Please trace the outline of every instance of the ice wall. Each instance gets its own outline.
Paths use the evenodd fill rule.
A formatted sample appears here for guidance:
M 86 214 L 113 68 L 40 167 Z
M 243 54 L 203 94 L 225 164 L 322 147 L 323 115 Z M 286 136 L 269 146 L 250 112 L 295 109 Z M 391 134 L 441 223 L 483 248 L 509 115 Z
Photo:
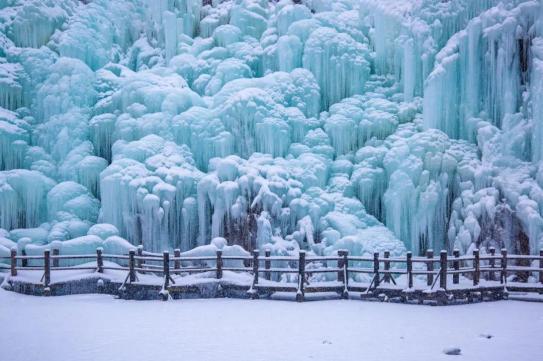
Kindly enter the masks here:
M 186 146 L 179 146 L 154 135 L 149 135 L 139 140 L 130 142 L 119 140 L 113 145 L 113 163 L 100 174 L 100 189 L 102 197 L 102 221 L 112 224 L 131 242 L 136 245 L 143 244 L 144 248 L 156 252 L 170 248 L 179 248 L 186 250 L 194 247 L 198 229 L 197 222 L 196 186 L 202 175 L 194 166 L 191 153 Z
M 407 248 L 417 253 L 430 249 L 439 249 L 449 247 L 445 237 L 450 211 L 452 195 L 456 193 L 461 184 L 473 181 L 475 175 L 467 171 L 476 160 L 476 149 L 468 144 L 449 140 L 444 133 L 434 130 L 422 132 L 411 124 L 400 125 L 397 132 L 386 140 L 383 145 L 362 147 L 356 154 L 357 163 L 351 179 L 355 182 L 358 198 L 392 230 L 398 238 L 403 240 Z
M 301 247 L 308 248 L 319 254 L 328 254 L 338 249 L 338 241 L 357 254 L 363 254 L 370 251 L 373 246 L 372 234 L 380 233 L 380 239 L 395 253 L 402 253 L 403 245 L 395 240 L 392 234 L 384 229 L 375 218 L 366 213 L 362 204 L 337 189 L 336 177 L 341 177 L 345 167 L 320 156 L 306 153 L 294 159 L 284 159 L 256 153 L 247 160 L 234 157 L 222 159 L 213 159 L 211 172 L 198 184 L 198 197 L 200 224 L 200 239 L 207 239 L 220 236 L 231 240 L 240 240 L 246 248 L 271 246 L 277 251 L 281 250 L 281 243 L 294 241 Z M 252 231 L 256 223 L 256 234 Z
M 312 32 L 307 41 L 305 46 L 303 58 L 303 66 L 315 74 L 323 95 L 321 98 L 321 108 L 326 109 L 332 104 L 346 97 L 363 92 L 364 88 L 364 84 L 369 74 L 369 63 L 364 56 L 369 57 L 367 47 L 355 42 L 348 34 L 339 34 L 333 29 L 329 29 L 323 28 Z
M 425 127 L 444 130 L 450 137 L 475 140 L 478 117 L 483 117 L 501 129 L 504 115 L 518 112 L 522 103 L 522 92 L 525 87 L 531 68 L 528 64 L 531 60 L 530 45 L 534 24 L 540 4 L 532 0 L 512 9 L 503 4 L 487 11 L 469 22 L 466 29 L 454 35 L 436 57 L 436 67 L 426 80 L 424 112 Z
M 543 91 L 543 28 L 539 36 L 533 40 L 531 49 L 533 54 L 532 63 L 533 69 L 531 73 L 530 83 L 532 99 L 533 133 L 531 141 L 532 148 L 531 150 L 533 162 L 538 162 L 543 160 L 543 102 L 539 96 Z M 542 24 L 543 22 L 543 18 L 539 17 Z
M 75 0 L 62 1 L 60 0 L 51 0 L 45 1 L 31 0 L 29 1 L 11 1 L 11 5 L 10 12 L 3 12 L 3 25 L 5 33 L 14 43 L 18 47 L 27 47 L 38 48 L 47 43 L 54 32 L 61 27 L 68 18 L 72 16 L 79 2 Z
M 538 1 L 342 0 L 338 1 L 196 0 L 46 0 L 0 2 L 0 238 L 36 253 L 55 245 L 67 252 L 87 251 L 99 245 L 120 253 L 137 244 L 152 252 L 177 248 L 194 255 L 220 249 L 270 248 L 274 254 L 292 254 L 303 248 L 317 254 L 331 254 L 344 247 L 357 256 L 388 249 L 397 255 L 409 250 L 422 254 L 426 249 L 457 248 L 466 253 L 475 247 L 507 247 L 511 252 L 536 253 L 543 239 L 541 119 L 543 9 Z
M 24 170 L 12 170 L 0 172 L 0 220 L 1 228 L 9 230 L 13 228 L 29 228 L 38 226 L 40 223 L 46 221 L 47 215 L 47 194 L 51 188 L 55 185 L 54 181 L 46 177 L 39 172 Z
M 0 170 L 6 170 L 20 168 L 23 166 L 24 158 L 24 153 L 29 141 L 29 133 L 30 125 L 24 120 L 19 118 L 16 113 L 0 108 Z
M 118 62 L 123 51 L 136 39 L 142 29 L 140 25 L 142 0 L 126 1 L 94 0 L 83 6 L 79 6 L 66 25 L 66 30 L 56 33 L 52 36 L 49 46 L 61 56 L 79 59 L 87 64 L 91 69 L 96 70 L 102 67 L 111 61 Z
M 434 71 L 427 77 L 424 98 L 424 124 L 426 128 L 439 128 L 451 137 L 466 139 L 478 145 L 481 153 L 482 165 L 476 171 L 479 175 L 468 193 L 464 192 L 455 200 L 449 228 L 449 242 L 466 251 L 470 245 L 491 244 L 507 248 L 513 252 L 535 252 L 541 245 L 542 219 L 539 205 L 541 190 L 535 175 L 540 156 L 539 117 L 539 98 L 541 70 L 539 62 L 539 47 L 541 32 L 537 25 L 541 20 L 541 2 L 528 1 L 517 5 L 513 2 L 501 4 L 484 12 L 470 21 L 465 29 L 454 35 L 437 55 Z
M 0 106 L 9 110 L 14 110 L 22 106 L 24 101 L 23 94 L 23 88 L 21 84 L 22 70 L 20 64 L 2 63 L 0 66 L 0 88 L 2 92 L 0 99 Z
M 262 34 L 261 43 L 264 50 L 264 60 L 265 67 L 272 71 L 276 70 L 289 71 L 297 67 L 302 67 L 312 71 L 321 89 L 320 110 L 326 110 L 333 104 L 346 97 L 362 93 L 369 75 L 371 58 L 367 39 L 359 28 L 357 14 L 353 9 L 354 3 L 350 3 L 340 11 L 324 11 L 313 16 L 310 10 L 305 5 L 294 5 L 287 2 L 280 2 L 271 13 L 268 29 Z
M 375 67 L 377 72 L 383 74 L 393 73 L 403 87 L 404 96 L 408 99 L 423 94 L 425 78 L 433 71 L 435 55 L 446 43 L 450 37 L 464 28 L 469 20 L 478 15 L 483 11 L 499 3 L 499 0 L 482 0 L 438 1 L 430 0 L 414 1 L 392 0 L 362 0 L 360 6 L 360 17 L 369 35 L 375 54 Z M 519 1 L 508 1 L 511 3 Z

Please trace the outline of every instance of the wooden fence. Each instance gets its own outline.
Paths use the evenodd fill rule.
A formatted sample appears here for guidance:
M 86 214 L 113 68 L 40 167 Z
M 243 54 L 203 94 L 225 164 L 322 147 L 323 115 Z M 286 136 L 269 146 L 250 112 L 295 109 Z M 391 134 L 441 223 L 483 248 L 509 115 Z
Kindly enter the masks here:
M 307 256 L 305 251 L 300 251 L 298 257 L 286 256 L 271 256 L 269 249 L 262 256 L 257 249 L 249 256 L 226 256 L 219 250 L 212 256 L 192 257 L 182 256 L 177 248 L 172 257 L 167 250 L 161 254 L 147 253 L 140 247 L 124 255 L 104 254 L 103 249 L 98 247 L 95 254 L 73 255 L 60 255 L 58 249 L 46 250 L 40 256 L 18 255 L 16 249 L 12 249 L 10 257 L 0 257 L 0 261 L 10 259 L 9 272 L 14 278 L 20 270 L 44 271 L 40 281 L 46 290 L 51 285 L 51 276 L 55 271 L 86 270 L 101 273 L 107 270 L 123 271 L 127 272 L 123 285 L 138 283 L 138 275 L 153 274 L 163 278 L 162 290 L 168 290 L 176 284 L 173 275 L 188 275 L 198 273 L 211 273 L 210 277 L 222 279 L 225 271 L 250 274 L 252 279 L 248 292 L 253 297 L 280 292 L 295 292 L 297 301 L 303 301 L 305 293 L 322 292 L 336 292 L 346 298 L 350 292 L 360 292 L 363 297 L 400 297 L 404 299 L 419 299 L 434 298 L 443 303 L 458 296 L 471 298 L 474 293 L 489 292 L 499 299 L 509 290 L 543 293 L 543 249 L 538 255 L 511 255 L 503 248 L 498 255 L 495 249 L 490 248 L 488 253 L 480 254 L 479 250 L 474 250 L 472 255 L 460 256 L 457 250 L 453 251 L 452 257 L 442 250 L 437 257 L 430 249 L 424 257 L 414 257 L 410 251 L 403 257 L 391 257 L 390 252 L 374 253 L 373 257 L 351 256 L 344 249 L 332 256 Z M 516 282 L 508 284 L 508 277 L 512 274 L 524 281 L 535 274 L 537 278 L 537 283 Z M 334 274 L 331 280 L 312 282 L 318 274 Z M 82 262 L 81 265 L 71 266 L 61 265 L 61 260 Z M 367 275 L 368 282 L 357 282 L 357 275 Z M 419 283 L 415 286 L 414 279 L 419 275 Z M 426 282 L 421 287 L 420 280 L 421 276 Z M 105 264 L 104 260 L 114 261 L 109 263 Z M 404 284 L 398 284 L 402 279 Z

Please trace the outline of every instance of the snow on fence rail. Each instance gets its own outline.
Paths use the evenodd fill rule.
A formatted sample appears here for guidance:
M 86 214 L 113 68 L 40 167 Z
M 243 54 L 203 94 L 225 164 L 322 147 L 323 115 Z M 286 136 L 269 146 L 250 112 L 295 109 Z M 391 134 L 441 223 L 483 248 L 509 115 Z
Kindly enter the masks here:
M 272 256 L 268 249 L 263 256 L 256 249 L 251 256 L 224 256 L 219 249 L 214 256 L 182 256 L 179 249 L 174 250 L 173 258 L 167 250 L 160 254 L 146 253 L 139 247 L 125 255 L 104 254 L 102 248 L 98 248 L 95 254 L 69 255 L 60 255 L 58 249 L 46 250 L 39 256 L 19 255 L 14 247 L 9 257 L 0 257 L 0 261 L 10 259 L 10 265 L 0 264 L 0 270 L 8 268 L 12 277 L 16 277 L 19 271 L 44 271 L 40 281 L 46 290 L 50 285 L 52 272 L 67 270 L 89 270 L 102 273 L 107 270 L 127 271 L 122 288 L 126 283 L 137 284 L 139 274 L 155 274 L 163 278 L 163 290 L 167 290 L 175 281 L 171 275 L 188 275 L 198 273 L 211 273 L 210 277 L 221 280 L 225 271 L 251 274 L 252 280 L 248 293 L 256 298 L 259 293 L 270 294 L 277 291 L 296 293 L 296 300 L 303 301 L 305 292 L 319 292 L 334 291 L 348 298 L 348 291 L 358 291 L 365 295 L 397 295 L 400 290 L 404 298 L 406 293 L 415 294 L 418 288 L 414 285 L 414 277 L 421 276 L 427 280 L 422 290 L 427 295 L 433 291 L 449 299 L 452 293 L 478 291 L 477 287 L 501 293 L 507 288 L 543 293 L 543 249 L 538 255 L 509 255 L 504 248 L 498 255 L 493 247 L 488 254 L 481 255 L 477 249 L 470 255 L 460 256 L 458 250 L 454 250 L 451 258 L 446 251 L 441 251 L 437 258 L 432 250 L 428 250 L 425 257 L 414 257 L 410 251 L 403 257 L 390 257 L 390 252 L 374 253 L 372 257 L 349 256 L 347 251 L 341 249 L 336 256 L 316 256 L 306 257 L 306 251 L 300 251 L 298 256 Z M 526 280 L 535 273 L 539 283 L 531 283 L 508 285 L 508 275 L 515 274 L 518 278 Z M 316 274 L 324 274 L 337 273 L 337 281 L 327 281 L 310 284 L 309 279 Z M 272 282 L 272 274 L 294 275 L 294 282 Z M 372 280 L 368 285 L 354 281 L 357 274 L 368 274 Z M 89 261 L 80 265 L 68 266 L 59 264 L 63 261 Z M 460 282 L 460 275 L 467 275 L 471 284 Z M 404 286 L 396 284 L 405 275 Z M 481 276 L 488 285 L 480 286 Z M 116 261 L 105 266 L 105 259 Z

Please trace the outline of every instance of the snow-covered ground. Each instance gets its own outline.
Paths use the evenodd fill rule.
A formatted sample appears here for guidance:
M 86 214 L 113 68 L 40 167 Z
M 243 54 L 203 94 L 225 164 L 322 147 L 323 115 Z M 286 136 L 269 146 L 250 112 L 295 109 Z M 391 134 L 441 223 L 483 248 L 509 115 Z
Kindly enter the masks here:
M 342 360 L 417 361 L 459 360 L 495 361 L 540 360 L 543 353 L 543 345 L 540 336 L 543 331 L 543 303 L 534 303 L 511 301 L 447 307 L 431 307 L 351 301 L 328 301 L 299 303 L 284 301 L 217 299 L 162 302 L 145 302 L 114 300 L 110 296 L 86 295 L 47 298 L 26 296 L 0 290 L 0 323 L 2 330 L 0 341 L 0 361 L 56 361 L 179 360 L 218 361 L 315 360 L 338 361 Z M 444 348 L 457 347 L 462 350 L 461 356 L 448 356 L 443 353 Z

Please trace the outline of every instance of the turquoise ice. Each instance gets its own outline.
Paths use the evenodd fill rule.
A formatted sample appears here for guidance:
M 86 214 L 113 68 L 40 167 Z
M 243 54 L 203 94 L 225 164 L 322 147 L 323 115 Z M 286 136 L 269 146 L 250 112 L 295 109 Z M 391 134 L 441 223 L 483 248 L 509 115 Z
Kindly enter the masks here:
M 200 0 L 0 0 L 0 256 L 14 246 L 33 255 L 53 246 L 67 253 L 90 252 L 98 246 L 119 254 L 139 244 L 152 253 L 168 249 L 208 253 L 219 247 L 243 255 L 243 249 L 268 248 L 275 254 L 289 254 L 302 248 L 324 256 L 345 248 L 357 256 L 390 249 L 393 255 L 457 248 L 464 254 L 475 248 L 504 247 L 513 252 L 537 252 L 543 245 L 543 7 L 539 1 L 346 0 L 332 1 Z

